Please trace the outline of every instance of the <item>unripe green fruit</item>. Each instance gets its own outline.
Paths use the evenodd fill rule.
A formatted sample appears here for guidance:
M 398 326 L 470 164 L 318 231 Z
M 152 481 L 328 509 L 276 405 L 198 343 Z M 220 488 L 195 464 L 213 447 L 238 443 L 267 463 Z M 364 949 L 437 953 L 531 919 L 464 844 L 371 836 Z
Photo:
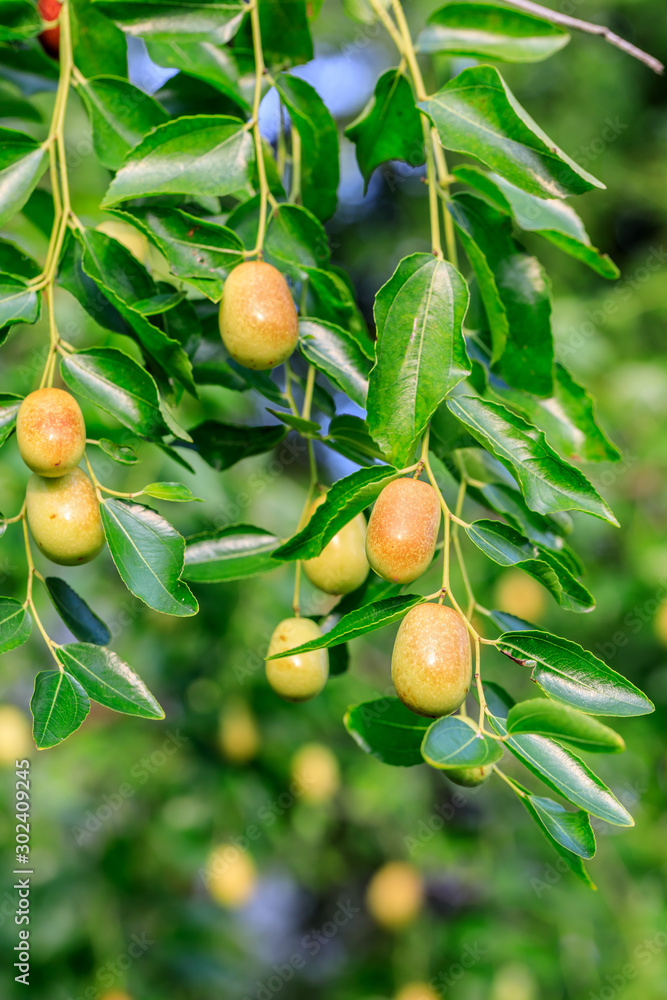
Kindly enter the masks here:
M 284 276 L 272 265 L 259 261 L 244 262 L 232 270 L 225 282 L 219 316 L 220 331 L 224 345 L 232 358 L 245 367 L 255 370 L 269 370 L 285 362 L 294 351 L 298 340 L 298 319 L 293 299 Z
M 70 393 L 57 388 L 43 388 L 29 394 L 22 402 L 18 412 L 16 431 L 18 447 L 23 460 L 32 471 L 46 477 L 61 477 L 77 467 L 83 456 L 86 438 L 85 423 L 78 403 Z
M 274 660 L 266 659 L 266 675 L 269 683 L 275 692 L 285 699 L 293 701 L 305 701 L 319 694 L 327 681 L 329 668 L 328 652 L 325 648 Z M 279 623 L 269 642 L 268 657 L 321 637 L 321 633 L 317 624 L 306 618 L 290 618 Z
M 491 775 L 493 771 L 493 764 L 483 766 L 446 769 L 443 772 L 449 780 L 458 785 L 465 787 L 475 787 L 484 783 Z
M 459 614 L 448 606 L 432 603 L 424 603 L 411 609 L 402 621 L 397 634 L 392 655 L 392 680 L 398 696 L 409 709 L 428 718 L 449 715 L 461 706 L 470 688 L 472 677 L 472 662 L 470 641 L 465 623 Z
M 77 468 L 58 479 L 48 479 L 34 474 L 29 480 L 27 490 L 27 520 L 33 538 L 42 553 L 54 562 L 63 565 L 76 565 L 90 561 L 98 555 L 102 548 L 105 540 L 96 493 L 87 475 Z
M 378 575 L 389 581 L 405 584 L 414 581 L 428 569 L 433 558 L 440 524 L 441 512 L 438 497 L 433 487 L 424 482 L 407 477 L 390 482 L 380 493 L 369 519 L 366 540 L 366 551 L 369 563 Z
M 326 593 L 340 595 L 349 593 L 361 586 L 368 574 L 369 565 L 365 552 L 366 522 L 363 514 L 359 514 L 349 522 L 335 535 L 318 556 L 303 562 L 303 569 L 310 581 L 317 587 Z M 310 509 L 310 516 L 324 501 L 326 496 L 322 495 L 314 501 Z

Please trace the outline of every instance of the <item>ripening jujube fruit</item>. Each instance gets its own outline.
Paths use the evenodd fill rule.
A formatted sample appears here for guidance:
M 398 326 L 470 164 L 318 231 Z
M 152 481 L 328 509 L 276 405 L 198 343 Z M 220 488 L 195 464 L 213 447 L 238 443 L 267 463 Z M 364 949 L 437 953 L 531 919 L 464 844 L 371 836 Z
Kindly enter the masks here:
M 482 766 L 454 768 L 448 768 L 443 771 L 446 777 L 454 783 L 464 787 L 475 787 L 480 785 L 486 781 L 491 775 L 493 771 L 493 764 Z
M 266 674 L 269 684 L 278 695 L 290 701 L 305 701 L 319 694 L 327 682 L 329 667 L 328 653 L 326 649 L 320 649 L 292 656 L 266 660 Z M 317 624 L 308 618 L 288 618 L 279 623 L 272 635 L 268 649 L 267 656 L 282 652 L 321 637 L 321 632 Z
M 441 994 L 434 989 L 429 983 L 423 982 L 413 982 L 405 985 L 401 988 L 395 996 L 394 1000 L 441 1000 Z
M 424 888 L 421 875 L 409 862 L 387 862 L 373 876 L 366 890 L 366 907 L 375 921 L 386 929 L 395 931 L 404 928 L 415 919 L 423 904 Z
M 303 569 L 309 580 L 318 588 L 328 594 L 342 595 L 352 592 L 362 584 L 368 575 L 369 565 L 365 550 L 366 530 L 366 522 L 363 514 L 359 514 L 344 526 L 323 549 L 319 555 L 303 562 Z M 313 501 L 310 510 L 310 517 L 325 500 L 325 494 Z
M 300 798 L 311 803 L 322 803 L 331 799 L 339 789 L 340 783 L 340 772 L 337 759 L 328 747 L 318 743 L 310 743 L 301 747 L 293 757 L 291 763 L 291 778 L 298 787 L 298 794 Z
M 0 765 L 8 764 L 14 766 L 15 760 L 25 758 L 32 749 L 31 727 L 26 715 L 13 705 L 8 704 L 0 706 Z
M 242 699 L 235 697 L 227 700 L 220 716 L 219 729 L 219 743 L 221 751 L 229 761 L 239 764 L 245 764 L 254 758 L 259 750 L 260 742 L 260 736 L 256 720 L 246 702 Z
M 26 498 L 27 521 L 33 538 L 42 553 L 54 562 L 63 565 L 76 565 L 90 561 L 98 555 L 104 544 L 105 539 L 96 492 L 88 476 L 81 470 L 77 468 L 65 476 L 49 479 L 33 474 L 28 482 Z
M 46 52 L 56 60 L 59 56 L 60 32 L 60 24 L 55 24 L 54 26 L 44 29 L 38 36 L 39 41 Z M 47 23 L 54 22 L 60 17 L 61 5 L 60 0 L 38 0 L 37 7 L 42 20 Z
M 269 370 L 285 362 L 293 352 L 298 342 L 298 317 L 292 296 L 284 276 L 272 265 L 259 261 L 250 261 L 241 264 L 232 270 L 225 282 L 220 306 L 219 321 L 222 340 L 231 357 L 245 367 L 255 370 Z
M 416 479 L 403 478 L 392 481 L 384 488 L 377 499 L 369 520 L 366 538 L 366 552 L 370 565 L 379 576 L 391 582 L 409 583 L 421 576 L 429 567 L 433 558 L 441 519 L 441 510 L 437 494 L 431 485 Z
M 30 393 L 21 403 L 17 416 L 16 434 L 19 451 L 24 462 L 32 471 L 46 477 L 61 477 L 77 467 L 83 456 L 86 440 L 86 431 L 84 419 L 77 401 L 69 392 L 56 388 L 43 388 Z
M 211 852 L 207 864 L 207 884 L 210 895 L 218 903 L 229 908 L 239 908 L 246 904 L 254 893 L 257 883 L 256 869 L 252 856 L 245 850 L 230 842 L 220 845 Z
M 407 707 L 418 714 L 430 717 L 449 715 L 461 706 L 470 688 L 472 677 L 472 661 L 470 640 L 465 622 L 457 612 L 448 606 L 434 603 L 423 603 L 411 609 L 401 622 L 393 648 L 391 668 L 393 684 L 399 697 Z
M 538 582 L 521 570 L 517 569 L 509 569 L 499 577 L 494 590 L 494 606 L 501 610 L 531 622 L 540 620 L 545 612 L 546 608 L 546 592 Z

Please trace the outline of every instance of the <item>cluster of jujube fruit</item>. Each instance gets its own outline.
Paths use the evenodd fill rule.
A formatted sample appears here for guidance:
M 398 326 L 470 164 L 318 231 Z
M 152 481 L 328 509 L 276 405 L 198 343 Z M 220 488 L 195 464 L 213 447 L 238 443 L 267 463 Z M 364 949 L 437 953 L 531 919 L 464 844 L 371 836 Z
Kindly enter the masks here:
M 61 565 L 77 565 L 90 561 L 100 553 L 105 540 L 96 490 L 89 478 L 78 466 L 83 457 L 86 443 L 86 430 L 83 416 L 76 400 L 66 391 L 56 388 L 42 388 L 31 393 L 23 401 L 18 411 L 16 432 L 19 451 L 23 460 L 33 473 L 28 483 L 26 497 L 26 517 L 31 534 L 40 551 L 52 561 Z

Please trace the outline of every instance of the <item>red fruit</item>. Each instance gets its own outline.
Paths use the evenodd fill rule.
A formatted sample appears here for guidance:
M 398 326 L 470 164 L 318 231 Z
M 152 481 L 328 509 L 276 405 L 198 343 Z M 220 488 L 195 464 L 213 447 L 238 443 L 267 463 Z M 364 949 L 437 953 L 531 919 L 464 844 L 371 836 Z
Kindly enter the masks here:
M 60 27 L 58 24 L 43 30 L 38 37 L 45 51 L 54 58 L 59 58 Z M 47 23 L 57 21 L 60 15 L 61 7 L 59 0 L 38 0 L 38 11 L 43 21 Z

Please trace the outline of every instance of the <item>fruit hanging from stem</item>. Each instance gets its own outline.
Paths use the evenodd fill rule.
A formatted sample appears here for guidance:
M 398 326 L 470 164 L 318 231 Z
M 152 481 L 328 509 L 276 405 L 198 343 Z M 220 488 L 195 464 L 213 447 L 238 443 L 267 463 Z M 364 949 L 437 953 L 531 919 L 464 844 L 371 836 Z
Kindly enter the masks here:
M 319 555 L 303 562 L 303 569 L 309 580 L 318 588 L 328 594 L 344 595 L 360 587 L 368 575 L 369 565 L 365 552 L 366 522 L 363 514 L 359 514 L 341 529 L 323 549 Z M 310 517 L 325 500 L 325 494 L 313 501 L 310 510 Z
M 298 317 L 292 296 L 284 276 L 272 265 L 259 261 L 250 261 L 241 264 L 232 270 L 225 282 L 219 315 L 219 323 L 222 340 L 231 357 L 245 367 L 255 370 L 269 370 L 285 362 L 293 352 L 298 342 Z
M 423 603 L 411 609 L 403 619 L 397 634 L 392 655 L 392 682 L 401 701 L 414 712 L 429 717 L 438 717 L 448 715 L 457 710 L 464 701 L 472 682 L 472 661 L 470 640 L 466 624 L 457 611 L 443 604 Z
M 94 559 L 104 546 L 105 539 L 96 492 L 88 476 L 80 469 L 76 468 L 66 475 L 56 479 L 43 477 L 33 474 L 28 483 L 26 498 L 27 521 L 33 538 L 41 552 L 54 562 L 63 565 L 78 565 Z
M 18 411 L 16 431 L 18 448 L 23 460 L 32 471 L 44 477 L 62 477 L 77 467 L 83 456 L 86 440 L 86 431 L 84 419 L 77 401 L 69 392 L 56 388 L 42 388 L 31 393 L 23 400 Z
M 389 581 L 403 584 L 414 581 L 428 569 L 433 558 L 440 524 L 441 512 L 438 497 L 432 486 L 422 481 L 409 478 L 400 478 L 389 483 L 382 491 L 377 499 L 369 520 L 366 539 L 366 551 L 369 563 L 378 575 Z
M 329 666 L 328 653 L 326 649 L 318 649 L 313 651 L 266 661 L 266 675 L 269 683 L 275 692 L 285 699 L 298 702 L 308 700 L 321 692 L 328 678 Z M 304 643 L 320 638 L 321 633 L 317 624 L 308 618 L 290 618 L 281 621 L 274 631 L 269 644 L 267 656 L 288 650 Z

